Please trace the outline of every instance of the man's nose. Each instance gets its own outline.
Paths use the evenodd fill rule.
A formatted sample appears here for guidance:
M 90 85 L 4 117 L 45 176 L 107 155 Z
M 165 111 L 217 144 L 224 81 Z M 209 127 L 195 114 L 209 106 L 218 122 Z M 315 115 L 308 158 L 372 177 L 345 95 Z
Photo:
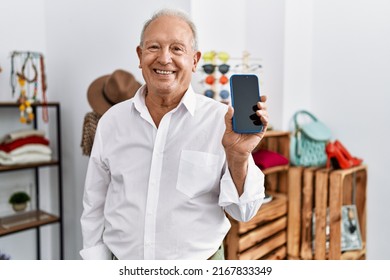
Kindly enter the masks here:
M 172 62 L 172 58 L 171 53 L 169 48 L 162 48 L 160 53 L 159 56 L 159 62 L 164 65 L 168 64 L 168 63 Z

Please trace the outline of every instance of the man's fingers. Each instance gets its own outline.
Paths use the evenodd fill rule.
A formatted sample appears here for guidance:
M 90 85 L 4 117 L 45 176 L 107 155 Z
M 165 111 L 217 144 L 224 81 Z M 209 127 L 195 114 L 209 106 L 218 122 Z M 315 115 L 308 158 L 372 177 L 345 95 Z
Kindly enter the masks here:
M 225 115 L 225 120 L 226 128 L 230 130 L 232 130 L 232 119 L 234 112 L 234 110 L 232 106 L 228 106 L 228 109 Z

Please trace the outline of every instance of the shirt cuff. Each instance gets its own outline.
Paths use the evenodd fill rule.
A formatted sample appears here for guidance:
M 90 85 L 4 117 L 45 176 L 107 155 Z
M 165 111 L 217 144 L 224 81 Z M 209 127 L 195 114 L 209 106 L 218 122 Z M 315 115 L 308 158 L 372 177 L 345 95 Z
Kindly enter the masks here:
M 244 191 L 240 197 L 238 194 L 237 189 L 234 183 L 227 165 L 226 163 L 226 171 L 222 177 L 221 182 L 221 188 L 219 200 L 219 204 L 222 208 L 232 204 L 246 204 L 254 201 L 259 200 L 264 198 L 264 175 L 261 171 L 255 164 L 251 155 L 248 160 L 248 169 L 247 174 L 244 185 Z
M 80 253 L 81 257 L 85 260 L 111 260 L 112 258 L 112 254 L 111 252 L 105 244 L 99 244 L 99 245 L 81 250 Z

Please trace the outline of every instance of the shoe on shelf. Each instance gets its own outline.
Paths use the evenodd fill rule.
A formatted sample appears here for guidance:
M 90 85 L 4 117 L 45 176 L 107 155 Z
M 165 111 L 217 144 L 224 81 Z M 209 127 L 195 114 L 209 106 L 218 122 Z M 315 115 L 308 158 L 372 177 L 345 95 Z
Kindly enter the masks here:
M 335 169 L 346 169 L 350 168 L 354 165 L 353 164 L 352 160 L 347 159 L 346 157 L 334 143 L 330 142 L 328 142 L 325 149 L 327 156 L 327 162 L 326 167 L 328 168 L 332 167 Z
M 363 160 L 357 157 L 352 156 L 349 152 L 339 140 L 336 140 L 334 143 L 334 144 L 348 160 L 352 161 L 352 165 L 355 166 L 356 166 L 360 165 L 363 161 Z

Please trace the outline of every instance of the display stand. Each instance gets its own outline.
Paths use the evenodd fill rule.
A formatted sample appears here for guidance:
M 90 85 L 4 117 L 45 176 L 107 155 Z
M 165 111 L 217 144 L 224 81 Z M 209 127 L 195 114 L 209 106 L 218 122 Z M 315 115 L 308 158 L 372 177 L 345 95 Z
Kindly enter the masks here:
M 243 260 L 247 260 L 266 259 L 270 260 L 279 259 L 286 259 L 287 253 L 287 176 L 289 165 L 284 165 L 266 169 L 262 172 L 265 174 L 265 188 L 273 197 L 272 201 L 263 204 L 257 214 L 248 222 L 239 222 L 228 216 L 232 226 L 226 237 L 224 242 L 226 259 L 234 260 L 238 259 Z M 255 151 L 262 148 L 279 153 L 288 159 L 289 157 L 289 132 L 281 131 L 272 131 L 267 131 L 265 136 Z
M 34 171 L 34 178 L 33 180 L 35 188 L 35 201 L 36 209 L 25 213 L 21 215 L 12 215 L 4 217 L 0 220 L 0 238 L 4 236 L 32 229 L 36 229 L 36 246 L 37 260 L 41 259 L 41 244 L 40 227 L 55 224 L 59 224 L 59 260 L 64 258 L 63 230 L 62 189 L 62 175 L 61 152 L 61 138 L 60 103 L 51 103 L 43 104 L 37 103 L 32 105 L 32 108 L 35 116 L 37 116 L 37 111 L 46 108 L 55 110 L 56 120 L 52 120 L 52 126 L 56 131 L 55 137 L 57 141 L 56 146 L 56 158 L 48 162 L 41 162 L 8 166 L 0 166 L 0 175 L 9 172 L 17 172 L 21 170 L 26 170 L 30 169 Z M 40 182 L 41 176 L 39 170 L 42 168 L 58 168 L 57 182 L 56 187 L 58 187 L 58 209 L 56 214 L 50 213 L 41 209 L 40 201 L 40 197 L 48 195 L 47 193 L 40 193 Z M 0 110 L 8 110 L 17 117 L 19 116 L 19 105 L 15 103 L 0 103 Z M 33 129 L 38 129 L 38 123 L 36 117 L 32 123 Z

